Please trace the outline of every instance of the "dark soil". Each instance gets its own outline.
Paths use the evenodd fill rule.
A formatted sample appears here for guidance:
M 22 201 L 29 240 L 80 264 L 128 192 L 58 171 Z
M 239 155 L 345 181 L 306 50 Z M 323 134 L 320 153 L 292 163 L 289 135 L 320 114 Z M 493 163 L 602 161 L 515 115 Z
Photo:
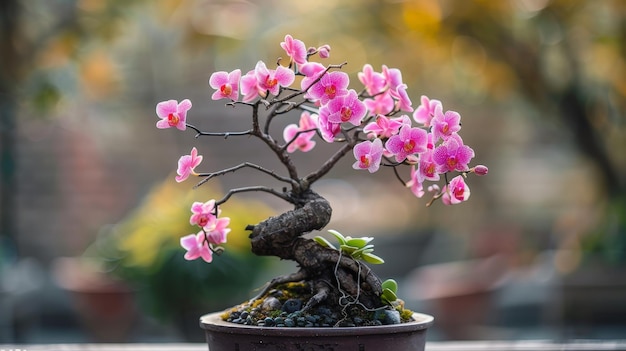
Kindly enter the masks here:
M 350 302 L 358 300 L 348 298 L 340 304 L 344 307 L 339 311 L 332 309 L 328 303 L 322 302 L 307 310 L 302 309 L 314 294 L 313 289 L 306 283 L 287 283 L 270 290 L 264 295 L 234 307 L 223 314 L 222 318 L 226 321 L 239 324 L 270 327 L 352 327 L 373 326 L 402 323 L 410 321 L 413 312 L 403 307 L 402 301 L 398 301 L 392 306 L 386 306 L 373 310 L 367 309 L 357 302 Z

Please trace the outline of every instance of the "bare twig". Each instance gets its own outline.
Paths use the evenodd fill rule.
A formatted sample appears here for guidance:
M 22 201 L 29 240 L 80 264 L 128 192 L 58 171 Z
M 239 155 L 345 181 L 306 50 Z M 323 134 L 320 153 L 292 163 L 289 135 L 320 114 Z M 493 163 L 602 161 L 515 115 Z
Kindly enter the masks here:
M 238 165 L 215 172 L 199 174 L 200 177 L 206 177 L 193 187 L 196 188 L 207 182 L 209 180 L 215 177 L 230 173 L 246 167 L 254 169 L 260 171 L 269 175 L 280 181 L 288 183 L 293 185 L 297 185 L 292 179 L 278 175 L 274 171 L 252 163 L 250 162 L 245 162 Z
M 318 180 L 330 171 L 339 160 L 345 156 L 348 152 L 352 150 L 353 146 L 354 146 L 352 142 L 347 142 L 334 154 L 316 171 L 311 173 L 304 178 L 305 183 L 310 186 L 313 183 Z
M 238 136 L 251 135 L 251 130 L 236 132 L 205 132 L 194 126 L 189 124 L 186 124 L 187 127 L 194 130 L 196 133 L 195 138 L 197 138 L 201 136 L 220 136 L 225 138 L 226 139 L 231 136 Z
M 282 147 L 283 150 L 286 150 L 288 147 L 290 145 L 297 140 L 298 136 L 299 136 L 304 133 L 314 132 L 318 131 L 318 128 L 310 128 L 312 129 L 302 130 L 298 131 L 293 138 L 284 145 Z
M 223 204 L 233 195 L 238 193 L 251 192 L 265 192 L 273 195 L 284 200 L 285 201 L 290 203 L 294 203 L 293 198 L 286 193 L 280 192 L 274 189 L 264 186 L 251 186 L 249 187 L 245 187 L 237 188 L 229 190 L 225 196 L 221 199 L 215 202 L 216 207 Z

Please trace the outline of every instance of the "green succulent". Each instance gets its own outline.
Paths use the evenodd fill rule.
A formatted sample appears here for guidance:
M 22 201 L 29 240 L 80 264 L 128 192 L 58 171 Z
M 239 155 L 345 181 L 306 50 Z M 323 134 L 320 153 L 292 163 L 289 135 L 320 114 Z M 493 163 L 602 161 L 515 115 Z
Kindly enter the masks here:
M 327 231 L 336 238 L 339 244 L 339 250 L 344 253 L 356 259 L 372 264 L 381 264 L 385 261 L 380 257 L 372 253 L 374 250 L 374 245 L 369 243 L 373 240 L 373 237 L 358 237 L 354 238 L 350 236 L 344 236 L 336 230 L 329 230 Z M 338 250 L 337 248 L 326 239 L 320 236 L 316 236 L 314 240 L 323 246 Z
M 322 236 L 317 236 L 313 239 L 322 246 L 338 250 L 356 259 L 373 264 L 381 264 L 385 261 L 380 257 L 372 253 L 374 250 L 374 245 L 369 243 L 373 240 L 373 237 L 358 237 L 354 238 L 349 236 L 344 236 L 336 230 L 328 230 L 328 232 L 336 238 L 339 244 L 339 250 L 330 242 Z M 390 305 L 397 300 L 397 295 L 398 285 L 396 281 L 392 279 L 386 279 L 381 285 L 382 289 L 381 300 L 385 303 Z
M 386 279 L 381 285 L 382 289 L 381 300 L 386 303 L 389 304 L 397 300 L 397 292 L 398 286 L 397 282 L 393 279 Z

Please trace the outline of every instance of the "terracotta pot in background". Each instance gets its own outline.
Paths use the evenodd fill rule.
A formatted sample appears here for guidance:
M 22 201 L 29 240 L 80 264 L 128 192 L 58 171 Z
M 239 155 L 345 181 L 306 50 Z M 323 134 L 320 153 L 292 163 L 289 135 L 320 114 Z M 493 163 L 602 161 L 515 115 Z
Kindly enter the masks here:
M 134 292 L 127 284 L 102 272 L 87 259 L 73 258 L 58 258 L 53 265 L 53 274 L 58 285 L 63 289 L 71 294 L 74 306 L 80 322 L 91 340 L 95 342 L 124 342 L 129 341 L 139 315 L 136 305 Z

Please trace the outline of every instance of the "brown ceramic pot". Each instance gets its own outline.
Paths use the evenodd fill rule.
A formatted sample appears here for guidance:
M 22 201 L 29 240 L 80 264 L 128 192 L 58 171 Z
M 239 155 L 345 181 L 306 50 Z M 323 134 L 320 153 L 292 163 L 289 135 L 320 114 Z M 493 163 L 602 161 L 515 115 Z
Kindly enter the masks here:
M 426 329 L 432 325 L 434 318 L 428 315 L 416 313 L 413 316 L 413 322 L 392 325 L 357 327 L 319 328 L 321 327 L 301 328 L 247 326 L 224 321 L 220 318 L 221 312 L 206 315 L 200 318 L 200 325 L 205 331 L 209 351 L 250 351 L 259 350 L 272 351 L 276 350 L 287 351 L 367 351 L 392 350 L 423 351 L 425 347 Z

